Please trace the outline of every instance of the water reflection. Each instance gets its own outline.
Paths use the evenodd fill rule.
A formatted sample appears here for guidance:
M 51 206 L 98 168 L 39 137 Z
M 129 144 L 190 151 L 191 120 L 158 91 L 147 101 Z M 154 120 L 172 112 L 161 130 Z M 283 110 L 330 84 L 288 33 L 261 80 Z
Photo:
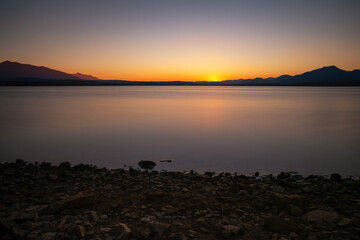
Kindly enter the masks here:
M 120 167 L 124 164 L 136 165 L 138 161 L 144 159 L 156 160 L 173 157 L 174 163 L 165 165 L 168 169 L 183 170 L 187 169 L 240 171 L 253 170 L 265 170 L 270 171 L 291 170 L 324 174 L 335 171 L 347 174 L 358 174 L 360 151 L 357 146 L 360 139 L 360 88 L 292 87 L 228 87 L 134 86 L 131 87 L 0 87 L 0 131 L 0 161 L 6 161 L 21 157 L 33 161 L 49 161 L 58 162 L 65 161 L 94 163 L 101 166 Z

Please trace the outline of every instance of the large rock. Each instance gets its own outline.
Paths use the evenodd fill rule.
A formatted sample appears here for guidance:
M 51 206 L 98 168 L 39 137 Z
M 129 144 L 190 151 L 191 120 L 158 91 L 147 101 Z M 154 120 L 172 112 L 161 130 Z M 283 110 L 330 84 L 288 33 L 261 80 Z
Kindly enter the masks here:
M 131 230 L 126 224 L 122 223 L 117 223 L 113 228 L 113 232 L 118 235 L 116 238 L 116 240 L 127 240 L 129 237 L 131 233 Z
M 294 204 L 289 204 L 288 206 L 287 204 L 287 209 L 291 215 L 292 214 L 294 216 L 300 216 L 303 212 L 303 210 L 296 205 Z
M 289 204 L 294 204 L 302 208 L 306 205 L 308 201 L 305 196 L 301 195 L 293 194 L 287 194 L 272 192 L 269 197 L 269 203 L 273 206 L 277 206 L 281 208 L 282 208 L 288 205 Z
M 59 224 L 57 225 L 56 230 L 61 230 L 64 226 L 67 221 L 67 217 L 65 217 L 67 216 L 63 217 Z
M 78 230 L 77 228 L 78 232 L 78 235 L 82 238 L 86 237 L 85 236 L 86 231 L 84 227 L 80 225 L 78 225 Z
M 80 192 L 80 193 L 61 201 L 59 201 L 49 206 L 49 207 L 44 210 L 47 213 L 59 213 L 65 210 L 75 210 L 91 208 L 95 203 L 95 196 L 93 193 L 89 192 Z
M 304 214 L 303 216 L 306 220 L 310 222 L 325 223 L 335 223 L 342 218 L 341 217 L 341 216 L 337 214 L 337 213 L 333 211 L 318 210 L 314 210 Z
M 270 186 L 270 188 L 273 192 L 282 193 L 286 190 L 283 188 L 283 187 L 275 185 L 276 186 Z
M 222 237 L 226 238 L 230 238 L 231 237 L 236 236 L 242 233 L 243 229 L 241 226 L 229 225 L 225 225 L 224 227 L 223 225 L 222 236 Z
M 150 225 L 153 231 L 153 238 L 151 239 L 161 239 L 167 230 L 169 228 L 170 224 L 158 223 L 150 223 Z
M 62 162 L 59 164 L 59 168 L 67 169 L 71 168 L 71 163 L 69 162 Z
M 338 226 L 342 228 L 350 226 L 352 223 L 352 219 L 350 218 L 343 218 L 338 222 Z
M 342 178 L 340 174 L 334 173 L 332 175 L 331 173 L 330 180 L 336 182 L 341 182 L 342 180 Z
M 26 163 L 24 159 L 16 159 L 16 164 L 21 165 L 25 165 Z
M 99 216 L 97 214 L 94 210 L 91 210 L 91 213 L 90 211 L 93 221 L 96 222 L 99 220 Z
M 264 219 L 264 229 L 270 232 L 275 233 L 284 234 L 288 234 L 291 232 L 296 232 L 297 230 L 297 226 L 295 223 L 288 221 L 286 221 L 276 216 L 272 216 L 274 217 L 268 217 Z
M 140 167 L 146 170 L 152 170 L 156 165 L 156 163 L 152 161 L 148 161 L 142 160 L 144 161 L 140 161 L 138 164 Z

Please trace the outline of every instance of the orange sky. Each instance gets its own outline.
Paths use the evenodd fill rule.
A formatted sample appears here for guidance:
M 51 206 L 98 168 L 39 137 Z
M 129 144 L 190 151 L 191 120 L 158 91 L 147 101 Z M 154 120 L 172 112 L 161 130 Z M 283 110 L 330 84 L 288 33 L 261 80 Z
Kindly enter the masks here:
M 67 2 L 37 1 L 33 3 L 16 4 L 10 1 L 3 5 L 0 11 L 0 29 L 3 34 L 0 43 L 2 47 L 0 59 L 45 66 L 69 73 L 79 72 L 92 75 L 102 79 L 118 79 L 142 81 L 171 81 L 175 80 L 192 81 L 206 80 L 211 81 L 230 79 L 262 77 L 276 77 L 283 74 L 293 75 L 324 66 L 333 65 L 346 70 L 360 69 L 360 31 L 358 25 L 359 19 L 360 2 L 312 1 L 243 1 L 157 1 L 153 3 L 139 0 L 126 2 L 94 1 L 85 1 Z

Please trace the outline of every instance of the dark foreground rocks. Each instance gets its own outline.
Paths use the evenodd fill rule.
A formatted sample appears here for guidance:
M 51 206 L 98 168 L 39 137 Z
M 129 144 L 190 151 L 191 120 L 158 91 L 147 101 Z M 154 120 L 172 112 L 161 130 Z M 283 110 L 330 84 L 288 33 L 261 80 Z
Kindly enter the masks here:
M 104 239 L 115 240 L 138 239 L 172 239 L 176 240 L 199 239 L 209 240 L 214 239 L 304 239 L 308 240 L 325 239 L 360 239 L 360 184 L 358 180 L 342 178 L 334 174 L 330 179 L 318 176 L 310 176 L 305 179 L 299 175 L 283 173 L 275 177 L 258 175 L 251 177 L 241 175 L 223 174 L 215 175 L 209 172 L 205 174 L 172 172 L 143 172 L 132 169 L 128 170 L 118 169 L 112 170 L 81 164 L 73 167 L 67 162 L 54 167 L 47 163 L 36 165 L 27 163 L 21 159 L 13 163 L 0 164 L 0 239 Z
M 139 162 L 138 165 L 143 169 L 148 170 L 152 170 L 156 165 L 156 163 L 152 161 L 149 161 L 143 160 Z

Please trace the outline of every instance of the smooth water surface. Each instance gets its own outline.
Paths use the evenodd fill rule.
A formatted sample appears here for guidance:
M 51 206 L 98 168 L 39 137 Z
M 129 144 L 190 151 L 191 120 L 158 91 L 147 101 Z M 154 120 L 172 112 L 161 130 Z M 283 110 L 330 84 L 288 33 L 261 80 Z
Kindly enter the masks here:
M 0 161 L 12 161 L 19 157 L 29 161 L 49 161 L 55 163 L 69 161 L 73 163 L 89 163 L 112 168 L 117 168 L 130 165 L 136 167 L 139 160 L 150 160 L 173 159 L 173 163 L 158 163 L 157 169 L 210 171 L 235 171 L 239 172 L 258 171 L 298 171 L 302 173 L 327 174 L 334 172 L 349 175 L 360 176 L 360 87 L 252 87 L 180 86 L 130 86 L 94 87 L 0 87 Z

